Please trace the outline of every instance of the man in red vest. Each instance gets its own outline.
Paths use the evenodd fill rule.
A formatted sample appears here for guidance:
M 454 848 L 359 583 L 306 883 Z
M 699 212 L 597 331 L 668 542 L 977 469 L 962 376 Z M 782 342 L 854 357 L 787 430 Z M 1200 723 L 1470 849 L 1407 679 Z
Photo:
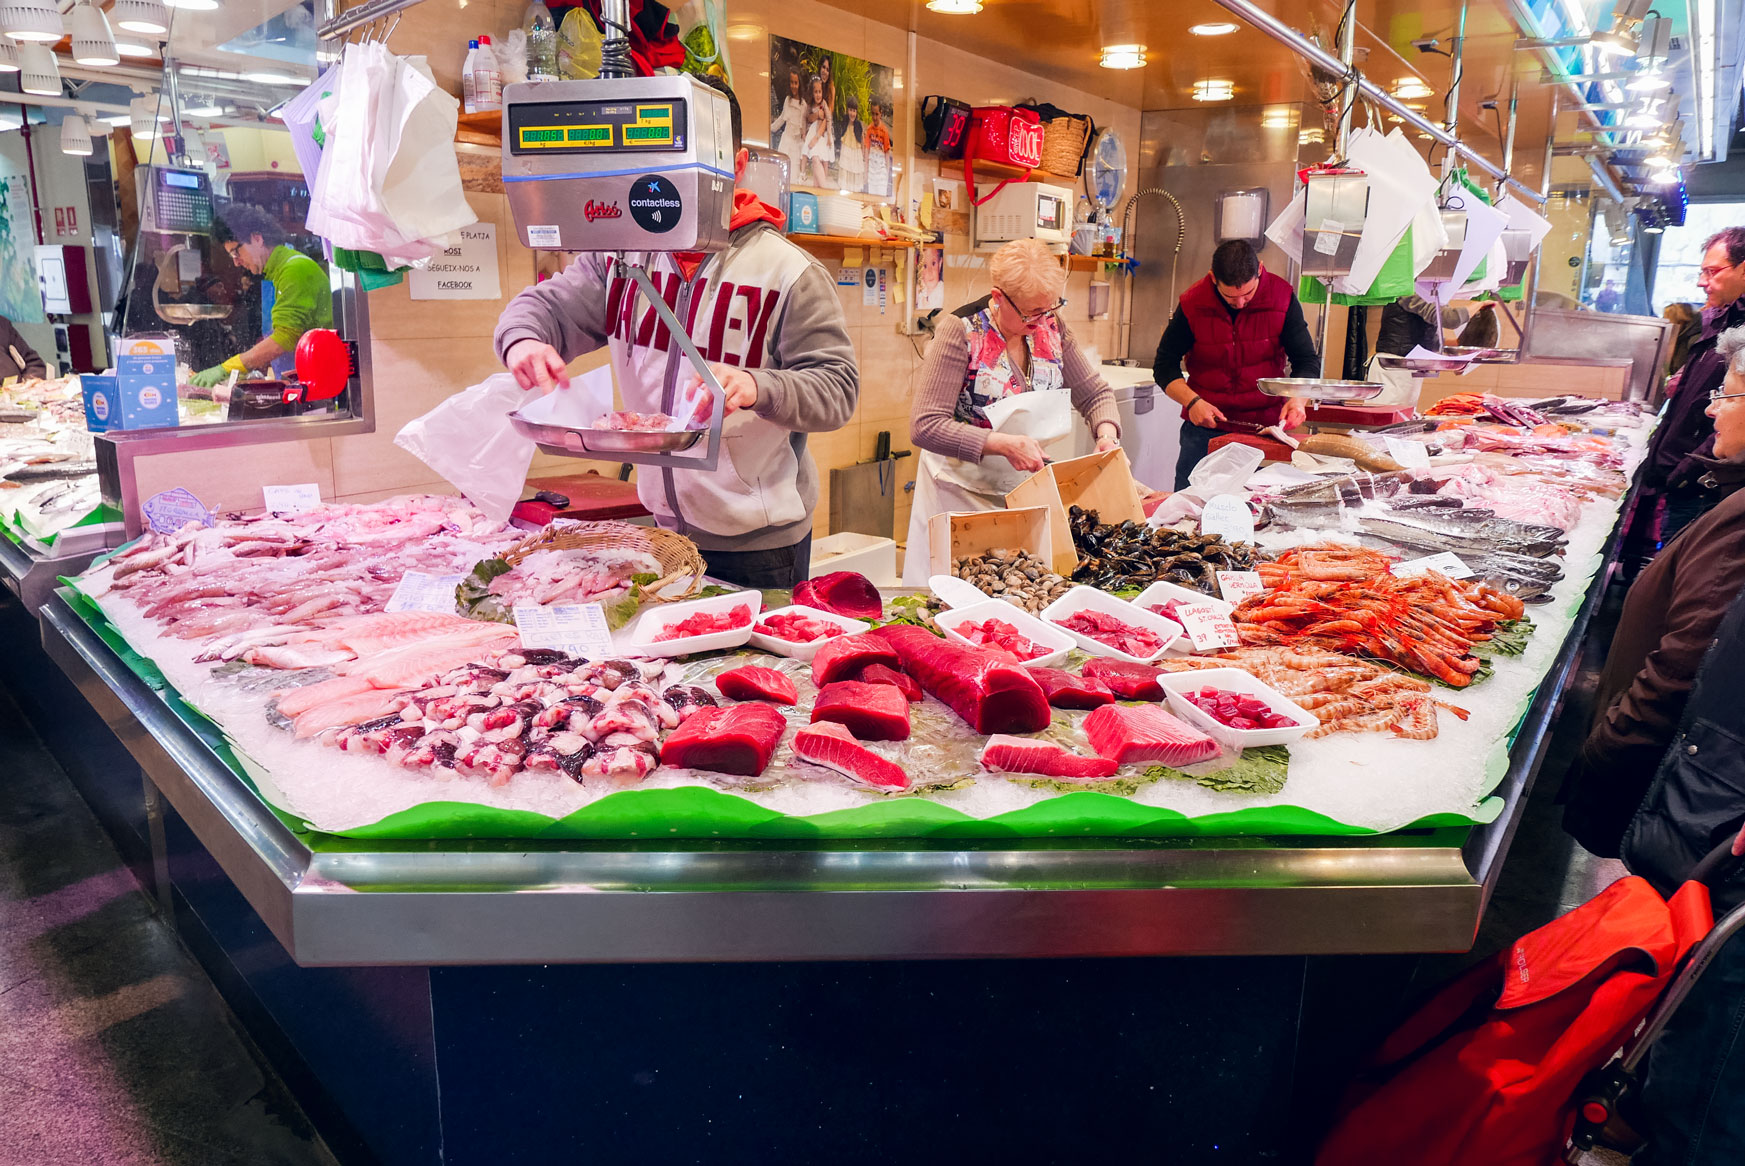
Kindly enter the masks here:
M 1185 292 L 1161 339 L 1154 366 L 1154 380 L 1184 411 L 1175 488 L 1185 489 L 1192 469 L 1205 455 L 1216 431 L 1253 433 L 1258 428 L 1277 424 L 1286 429 L 1302 424 L 1306 414 L 1302 399 L 1267 396 L 1257 389 L 1259 379 L 1284 376 L 1287 363 L 1292 377 L 1319 377 L 1322 368 L 1299 301 L 1286 281 L 1262 268 L 1254 248 L 1244 240 L 1229 240 L 1216 247 L 1209 274 Z

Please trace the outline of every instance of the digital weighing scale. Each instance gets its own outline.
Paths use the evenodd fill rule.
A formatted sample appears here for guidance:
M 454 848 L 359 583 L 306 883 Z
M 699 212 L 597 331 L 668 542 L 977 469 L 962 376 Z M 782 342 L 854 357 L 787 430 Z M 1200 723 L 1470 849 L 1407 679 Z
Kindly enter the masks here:
M 722 389 L 682 323 L 650 281 L 646 268 L 652 253 L 717 251 L 728 243 L 735 177 L 730 107 L 725 94 L 689 76 L 631 77 L 625 48 L 626 4 L 619 0 L 603 5 L 602 22 L 608 32 L 599 79 L 511 84 L 503 90 L 502 170 L 509 205 L 521 243 L 532 249 L 612 253 L 616 273 L 629 279 L 657 313 L 670 337 L 660 412 L 674 415 L 684 356 L 712 395 L 708 429 L 653 433 L 598 430 L 543 424 L 513 412 L 511 422 L 546 453 L 708 472 L 718 465 L 723 420 Z M 702 455 L 686 454 L 707 436 Z

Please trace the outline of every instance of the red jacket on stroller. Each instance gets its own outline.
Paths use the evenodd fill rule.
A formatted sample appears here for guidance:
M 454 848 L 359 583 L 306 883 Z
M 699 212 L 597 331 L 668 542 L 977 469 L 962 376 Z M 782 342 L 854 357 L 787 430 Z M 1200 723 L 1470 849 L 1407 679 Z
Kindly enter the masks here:
M 1343 1101 L 1337 1121 L 1316 1159 L 1317 1166 L 1374 1166 L 1378 1163 L 1465 1166 L 1546 1166 L 1559 1161 L 1574 1118 L 1574 1098 L 1584 1076 L 1604 1063 L 1620 1048 L 1657 1001 L 1686 953 L 1714 926 L 1707 886 L 1688 881 L 1667 901 L 1644 878 L 1622 878 L 1584 905 L 1523 937 L 1510 948 L 1457 978 L 1391 1036 L 1364 1067 Z

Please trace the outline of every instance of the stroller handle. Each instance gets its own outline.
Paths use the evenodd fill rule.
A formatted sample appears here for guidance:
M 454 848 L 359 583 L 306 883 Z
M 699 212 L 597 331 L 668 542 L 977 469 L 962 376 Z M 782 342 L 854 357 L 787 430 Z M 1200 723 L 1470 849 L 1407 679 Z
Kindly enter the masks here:
M 1719 844 L 1694 866 L 1687 877 L 1687 881 L 1696 881 L 1712 886 L 1715 879 L 1733 864 L 1733 860 L 1745 856 L 1745 822 L 1736 836 Z

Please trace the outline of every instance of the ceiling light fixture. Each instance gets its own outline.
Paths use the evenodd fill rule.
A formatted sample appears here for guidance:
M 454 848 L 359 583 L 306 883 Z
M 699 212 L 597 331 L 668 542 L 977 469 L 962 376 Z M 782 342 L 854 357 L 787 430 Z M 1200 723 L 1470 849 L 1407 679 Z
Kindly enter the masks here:
M 1672 82 L 1661 73 L 1657 71 L 1642 73 L 1625 83 L 1624 88 L 1632 92 L 1651 92 L 1669 88 Z
M 983 7 L 981 0 L 928 0 L 926 7 L 932 11 L 950 15 L 973 15 L 979 13 Z
M 1393 95 L 1403 100 L 1427 98 L 1433 94 L 1434 90 L 1422 79 L 1414 76 L 1398 79 L 1392 88 Z
M 258 84 L 275 85 L 306 85 L 307 81 L 303 78 L 269 71 L 244 72 L 240 79 Z
M 1641 46 L 1644 21 L 1653 0 L 1618 0 L 1612 7 L 1611 23 L 1607 30 L 1595 33 L 1588 42 L 1602 54 L 1614 56 L 1635 56 Z
M 184 116 L 199 117 L 212 117 L 221 116 L 225 112 L 224 107 L 215 100 L 210 98 L 196 99 L 190 104 L 183 106 L 182 112 Z
M 65 154 L 73 156 L 89 156 L 93 154 L 93 133 L 84 116 L 76 111 L 68 111 L 67 115 L 62 119 L 60 135 L 60 149 Z
M 36 95 L 60 97 L 62 93 L 61 79 L 53 52 L 44 43 L 28 42 L 16 46 L 20 70 L 20 87 L 22 92 Z
M 1310 127 L 1299 130 L 1298 137 L 1298 145 L 1318 144 L 1323 143 L 1325 139 L 1324 129 L 1320 127 Z
M 53 0 L 0 0 L 0 31 L 16 42 L 52 44 L 59 41 L 64 34 L 64 24 L 59 10 Z
M 164 0 L 167 7 L 189 11 L 216 11 L 219 7 L 218 0 Z
M 19 72 L 19 66 L 14 44 L 10 39 L 0 38 L 0 74 Z
M 1268 108 L 1262 113 L 1261 124 L 1262 128 L 1269 129 L 1292 129 L 1296 127 L 1298 122 L 1298 115 L 1296 110 L 1288 106 Z
M 1239 26 L 1232 22 L 1208 22 L 1191 26 L 1188 30 L 1191 34 L 1201 36 L 1219 36 L 1231 34 L 1238 30 Z
M 153 58 L 159 55 L 158 45 L 155 39 L 129 32 L 115 33 L 115 42 L 118 55 L 124 58 Z
M 119 64 L 119 57 L 114 39 L 105 14 L 90 2 L 80 2 L 73 8 L 71 16 L 71 54 L 76 63 L 97 68 Z
M 1194 83 L 1192 94 L 1193 100 L 1207 102 L 1232 100 L 1234 92 L 1234 83 L 1229 80 L 1218 79 L 1214 80 L 1205 80 Z
M 1123 70 L 1141 68 L 1146 64 L 1146 46 L 1138 43 L 1102 46 L 1099 63 L 1104 68 Z
M 1697 41 L 1694 53 L 1694 65 L 1698 81 L 1699 158 L 1710 161 L 1715 155 L 1714 132 L 1716 100 L 1717 13 L 1715 0 L 1696 0 Z
M 169 28 L 169 14 L 163 0 L 116 0 L 110 11 L 114 27 L 131 32 L 155 35 L 166 35 Z

